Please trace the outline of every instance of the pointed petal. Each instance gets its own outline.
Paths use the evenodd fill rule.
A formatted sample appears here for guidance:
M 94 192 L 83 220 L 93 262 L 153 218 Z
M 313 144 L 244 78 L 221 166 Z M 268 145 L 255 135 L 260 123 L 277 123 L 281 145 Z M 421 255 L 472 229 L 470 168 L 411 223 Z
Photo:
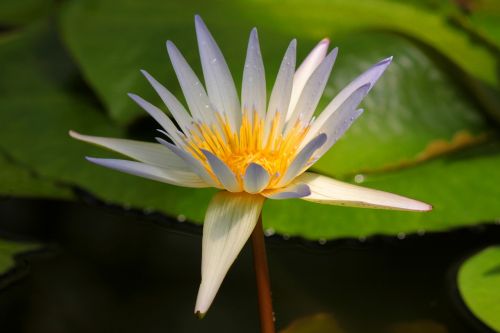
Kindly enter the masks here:
M 381 61 L 373 66 L 355 79 L 340 92 L 328 105 L 325 109 L 318 117 L 315 122 L 319 127 L 323 125 L 327 120 L 337 109 L 341 105 L 356 91 L 363 86 L 368 85 L 368 89 L 366 90 L 366 94 L 369 92 L 376 82 L 380 77 L 391 62 L 393 57 L 391 57 Z
M 172 169 L 165 169 L 143 163 L 132 161 L 116 159 L 107 159 L 86 157 L 87 160 L 93 163 L 109 168 L 130 174 L 158 181 L 178 186 L 200 188 L 209 187 L 209 185 L 205 182 L 196 174 L 192 172 Z
M 175 45 L 171 41 L 167 41 L 167 50 L 177 77 L 184 95 L 190 111 L 194 119 L 198 121 L 202 121 L 207 124 L 212 124 L 215 120 L 215 112 L 213 109 L 209 99 L 200 81 L 185 59 Z
M 132 140 L 83 135 L 73 131 L 69 131 L 70 137 L 89 143 L 101 146 L 122 154 L 144 163 L 163 168 L 185 170 L 188 166 L 182 159 L 160 144 L 156 143 L 144 142 Z
M 202 151 L 206 158 L 213 172 L 217 178 L 224 188 L 231 192 L 237 192 L 242 191 L 236 177 L 230 168 L 221 160 L 217 156 L 210 152 L 206 150 L 202 149 Z
M 197 14 L 195 17 L 195 23 L 199 49 L 200 56 L 205 80 L 206 87 L 210 101 L 219 112 L 227 116 L 231 124 L 231 128 L 235 131 L 239 129 L 241 122 L 241 117 L 240 106 L 234 82 L 229 70 L 228 66 L 221 51 L 201 18 Z
M 170 119 L 162 110 L 135 94 L 129 92 L 128 96 L 149 114 L 150 116 L 154 118 L 167 133 L 177 144 L 181 144 L 182 141 L 177 133 L 178 131 L 175 125 Z
M 284 122 L 290 101 L 293 84 L 293 79 L 296 62 L 296 40 L 292 40 L 287 50 L 283 59 L 272 91 L 266 116 L 265 135 L 263 142 L 267 142 L 275 116 L 279 116 L 279 122 L 276 126 L 275 133 L 281 133 Z
M 155 90 L 169 110 L 172 115 L 184 133 L 188 133 L 188 130 L 192 121 L 192 119 L 187 111 L 182 104 L 178 101 L 176 97 L 171 93 L 145 70 L 141 70 L 141 72 L 146 78 Z
M 293 111 L 305 85 L 310 76 L 323 60 L 325 58 L 329 44 L 329 40 L 325 38 L 326 39 L 321 40 L 309 54 L 296 71 L 293 82 L 293 88 L 289 107 L 287 113 L 286 119 L 288 120 L 291 116 Z
M 158 142 L 166 147 L 180 158 L 183 159 L 190 169 L 206 182 L 209 186 L 220 188 L 214 180 L 201 163 L 200 161 L 195 158 L 189 153 L 182 149 L 160 138 L 155 138 Z
M 279 189 L 267 190 L 261 193 L 263 195 L 268 198 L 277 200 L 297 198 L 302 198 L 307 196 L 311 194 L 311 190 L 307 184 L 299 183 L 294 183 Z
M 301 144 L 301 146 L 317 133 L 325 133 L 328 137 L 327 143 L 320 149 L 319 157 L 323 154 L 339 139 L 362 112 L 362 109 L 356 109 L 357 107 L 365 96 L 369 88 L 368 84 L 360 87 L 349 96 L 344 102 L 325 122 L 321 123 L 314 122 L 311 127 L 308 133 Z
M 322 133 L 312 140 L 299 152 L 290 165 L 282 179 L 279 181 L 278 185 L 281 186 L 288 184 L 292 180 L 307 167 L 310 160 L 314 153 L 326 142 L 327 138 L 326 134 Z
M 322 95 L 335 61 L 338 52 L 338 48 L 334 48 L 329 54 L 314 71 L 306 83 L 293 112 L 288 121 L 287 125 L 287 129 L 292 128 L 295 124 L 296 120 L 300 117 L 304 122 L 308 123 L 310 120 L 317 106 Z
M 249 193 L 254 194 L 261 192 L 268 184 L 270 179 L 270 175 L 263 167 L 256 163 L 250 163 L 246 170 L 243 180 L 244 180 L 244 190 Z
M 350 206 L 357 207 L 378 208 L 399 210 L 420 211 L 428 211 L 432 209 L 432 206 L 422 202 L 394 194 L 373 189 L 366 188 L 343 182 L 313 173 L 305 172 L 294 181 L 306 183 L 311 188 L 311 194 L 303 199 L 309 201 L 325 204 Z
M 246 111 L 251 121 L 253 118 L 253 113 L 255 110 L 260 117 L 260 119 L 265 119 L 266 105 L 266 89 L 265 74 L 263 62 L 258 39 L 257 31 L 254 27 L 251 32 L 249 40 L 243 76 L 242 91 L 242 111 Z
M 230 193 L 225 191 L 216 194 L 209 205 L 205 218 L 203 229 L 202 258 L 202 279 L 197 298 L 195 309 L 195 313 L 202 315 L 207 312 L 226 274 L 250 236 L 256 224 L 261 211 L 264 200 L 262 196 L 243 193 Z

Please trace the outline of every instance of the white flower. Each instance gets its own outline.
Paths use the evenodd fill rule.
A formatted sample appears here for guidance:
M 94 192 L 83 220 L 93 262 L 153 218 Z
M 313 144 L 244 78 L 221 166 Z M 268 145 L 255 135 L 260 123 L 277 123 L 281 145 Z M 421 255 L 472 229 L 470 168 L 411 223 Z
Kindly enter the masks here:
M 222 53 L 200 17 L 196 16 L 195 24 L 206 89 L 173 43 L 167 41 L 167 49 L 188 106 L 188 110 L 163 86 L 145 71 L 141 71 L 166 105 L 174 121 L 158 108 L 136 95 L 130 94 L 131 98 L 157 121 L 168 140 L 157 138 L 159 144 L 112 138 L 88 136 L 70 132 L 74 138 L 105 147 L 130 157 L 136 161 L 114 159 L 86 158 L 91 162 L 124 172 L 179 186 L 199 188 L 211 186 L 222 190 L 213 197 L 206 214 L 203 230 L 202 261 L 202 278 L 195 309 L 196 313 L 203 314 L 208 310 L 227 272 L 254 229 L 265 199 L 283 199 L 296 198 L 326 204 L 422 211 L 431 210 L 430 205 L 393 194 L 349 184 L 305 171 L 312 165 L 336 142 L 363 111 L 357 107 L 390 63 L 392 58 L 383 59 L 354 80 L 336 96 L 315 120 L 313 115 L 326 84 L 337 54 L 337 47 L 327 54 L 329 40 L 322 40 L 296 70 L 296 40 L 292 41 L 286 51 L 267 105 L 265 75 L 256 28 L 251 31 L 244 70 L 240 103 L 234 83 Z

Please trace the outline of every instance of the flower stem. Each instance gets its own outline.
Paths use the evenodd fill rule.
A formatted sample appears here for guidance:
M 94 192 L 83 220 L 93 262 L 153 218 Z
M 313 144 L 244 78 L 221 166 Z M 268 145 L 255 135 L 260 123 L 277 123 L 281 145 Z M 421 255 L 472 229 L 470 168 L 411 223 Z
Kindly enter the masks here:
M 262 221 L 262 215 L 260 215 L 257 223 L 251 237 L 252 238 L 253 258 L 258 294 L 259 312 L 260 316 L 261 330 L 262 333 L 275 333 L 274 320 L 274 316 L 271 297 L 271 293 L 269 275 L 263 230 Z

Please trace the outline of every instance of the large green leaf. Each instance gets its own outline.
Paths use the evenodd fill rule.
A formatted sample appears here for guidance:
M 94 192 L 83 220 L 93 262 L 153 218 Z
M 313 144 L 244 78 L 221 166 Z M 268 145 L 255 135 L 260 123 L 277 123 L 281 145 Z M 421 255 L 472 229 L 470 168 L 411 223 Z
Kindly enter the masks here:
M 192 18 L 195 13 L 201 14 L 206 20 L 215 35 L 222 45 L 236 79 L 240 78 L 246 42 L 245 37 L 252 26 L 258 26 L 261 32 L 267 67 L 274 73 L 287 42 L 292 36 L 299 37 L 301 55 L 319 39 L 328 36 L 336 39 L 358 30 L 389 30 L 404 34 L 416 39 L 443 54 L 464 71 L 488 85 L 498 88 L 498 78 L 496 74 L 497 58 L 487 48 L 470 40 L 466 34 L 451 26 L 444 16 L 406 4 L 380 0 L 349 2 L 340 0 L 284 1 L 225 1 L 208 2 L 196 0 L 182 1 L 170 1 L 156 0 L 145 2 L 130 0 L 121 1 L 119 5 L 112 1 L 87 0 L 69 3 L 61 18 L 64 38 L 81 67 L 86 77 L 110 111 L 114 119 L 125 123 L 138 115 L 137 110 L 123 99 L 123 91 L 137 91 L 151 97 L 152 93 L 145 90 L 143 81 L 137 69 L 144 67 L 156 73 L 164 73 L 166 66 L 164 43 L 166 39 L 171 39 L 180 45 L 190 63 L 198 63 Z M 173 84 L 173 72 L 169 69 L 165 77 Z
M 3 156 L 0 155 L 0 195 L 15 196 L 41 197 L 61 198 L 70 198 L 72 194 L 70 190 L 66 187 L 58 185 L 53 182 L 42 179 L 34 173 L 20 165 L 17 165 Z
M 17 163 L 36 171 L 42 178 L 79 186 L 107 201 L 142 208 L 155 209 L 173 215 L 182 214 L 191 221 L 200 222 L 213 191 L 178 188 L 123 174 L 91 165 L 83 160 L 83 155 L 111 156 L 85 144 L 73 141 L 66 135 L 69 128 L 91 134 L 109 136 L 127 136 L 124 131 L 116 128 L 112 123 L 98 108 L 80 81 L 76 69 L 66 56 L 53 31 L 45 26 L 35 26 L 24 35 L 7 42 L 0 47 L 0 62 L 8 64 L 0 80 L 0 123 L 10 124 L 0 132 L 0 149 L 6 152 Z M 424 214 L 377 211 L 317 205 L 297 200 L 285 201 L 267 201 L 264 211 L 265 226 L 284 234 L 298 235 L 313 239 L 343 237 L 355 237 L 381 233 L 390 234 L 430 230 L 441 230 L 457 226 L 489 221 L 500 216 L 500 208 L 495 202 L 500 190 L 495 185 L 500 178 L 498 144 L 492 144 L 488 147 L 478 148 L 467 153 L 445 157 L 411 168 L 365 176 L 365 185 L 392 191 L 427 201 L 435 205 L 435 212 Z M 469 108 L 473 121 L 465 124 L 479 124 L 478 129 L 482 124 Z
M 470 95 L 421 50 L 404 38 L 385 33 L 359 33 L 337 40 L 341 52 L 336 62 L 332 77 L 326 88 L 323 104 L 332 99 L 337 92 L 351 80 L 368 67 L 369 62 L 392 55 L 395 59 L 362 104 L 366 111 L 345 135 L 315 167 L 323 173 L 337 176 L 406 165 L 421 161 L 482 139 L 482 134 L 488 131 L 488 127 L 479 107 L 471 102 Z
M 458 278 L 458 286 L 461 294 L 466 304 L 473 313 L 482 321 L 496 331 L 500 331 L 500 268 L 500 246 L 494 246 L 483 250 L 467 260 L 462 266 L 459 271 Z
M 32 243 L 26 243 L 9 241 L 0 239 L 0 275 L 4 274 L 14 267 L 15 263 L 15 258 L 14 260 L 15 255 L 35 249 L 40 246 Z

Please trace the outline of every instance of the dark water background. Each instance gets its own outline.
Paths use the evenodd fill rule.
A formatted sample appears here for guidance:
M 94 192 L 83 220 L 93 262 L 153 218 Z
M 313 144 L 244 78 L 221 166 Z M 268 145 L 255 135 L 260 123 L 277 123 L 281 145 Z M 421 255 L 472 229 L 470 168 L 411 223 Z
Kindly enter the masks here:
M 20 256 L 16 268 L 0 279 L 0 332 L 74 333 L 83 332 L 259 332 L 256 296 L 250 247 L 246 247 L 230 271 L 205 319 L 199 321 L 193 314 L 200 273 L 201 245 L 201 227 L 171 219 L 155 213 L 149 214 L 102 205 L 88 197 L 84 202 L 72 203 L 57 201 L 2 198 L 0 202 L 0 237 L 21 240 L 34 240 L 47 244 L 44 249 Z M 293 238 L 286 240 L 279 236 L 267 237 L 267 243 L 277 327 L 282 330 L 297 318 L 319 313 L 327 313 L 333 316 L 344 333 L 394 333 L 491 332 L 474 318 L 464 306 L 456 290 L 456 272 L 461 262 L 476 251 L 490 244 L 500 243 L 500 225 L 489 224 L 450 232 L 392 237 L 375 236 L 363 240 L 345 239 L 321 244 Z

